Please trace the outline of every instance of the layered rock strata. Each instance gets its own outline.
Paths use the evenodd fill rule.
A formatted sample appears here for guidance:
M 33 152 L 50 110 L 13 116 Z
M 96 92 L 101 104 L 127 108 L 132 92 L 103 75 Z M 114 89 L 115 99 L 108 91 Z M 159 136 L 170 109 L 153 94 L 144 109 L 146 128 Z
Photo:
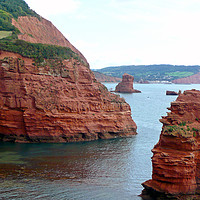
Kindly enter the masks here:
M 68 60 L 50 60 L 45 59 L 43 63 L 35 63 L 33 59 L 22 57 L 21 55 L 4 51 L 0 51 L 0 141 L 21 142 L 63 142 L 86 141 L 99 139 L 103 139 L 128 136 L 136 134 L 136 123 L 132 120 L 130 107 L 122 98 L 107 91 L 106 87 L 97 81 L 88 66 L 81 62 L 72 58 Z
M 153 195 L 153 199 L 160 199 L 161 196 L 167 199 L 167 196 L 174 199 L 200 199 L 200 91 L 194 90 L 188 90 L 178 96 L 177 100 L 171 103 L 170 111 L 167 116 L 164 117 L 160 120 L 163 124 L 162 130 L 159 141 L 154 147 L 152 151 L 153 153 L 152 161 L 153 169 L 152 179 L 147 181 L 143 185 L 147 193 Z
M 116 86 L 115 91 L 115 92 L 126 93 L 141 93 L 141 91 L 137 90 L 134 89 L 133 86 L 134 77 L 133 76 L 126 73 L 125 73 L 122 78 L 122 82 L 121 82 Z

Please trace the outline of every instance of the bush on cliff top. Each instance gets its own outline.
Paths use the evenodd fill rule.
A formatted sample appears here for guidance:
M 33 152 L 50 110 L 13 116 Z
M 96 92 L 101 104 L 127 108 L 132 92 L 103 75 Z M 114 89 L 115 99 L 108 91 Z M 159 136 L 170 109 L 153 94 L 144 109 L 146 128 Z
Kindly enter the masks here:
M 0 39 L 0 50 L 10 51 L 11 52 L 18 53 L 23 56 L 25 57 L 32 58 L 36 59 L 38 62 L 43 62 L 44 58 L 47 59 L 58 59 L 56 58 L 62 59 L 66 59 L 73 58 L 79 60 L 78 54 L 77 54 L 67 47 L 63 47 L 59 46 L 51 45 L 36 43 L 31 43 L 21 40 L 13 40 L 12 37 L 8 38 Z

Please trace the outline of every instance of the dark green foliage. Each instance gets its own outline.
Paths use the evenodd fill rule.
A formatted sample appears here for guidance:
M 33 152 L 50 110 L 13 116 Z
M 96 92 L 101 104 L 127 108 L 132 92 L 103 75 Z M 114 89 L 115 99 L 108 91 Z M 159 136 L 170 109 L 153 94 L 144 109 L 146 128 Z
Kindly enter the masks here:
M 124 66 L 108 67 L 101 69 L 95 70 L 102 73 L 104 73 L 103 74 L 121 78 L 124 73 L 127 73 L 134 76 L 135 81 L 143 80 L 154 81 L 172 81 L 172 80 L 192 75 L 198 73 L 200 69 L 200 66 L 194 65 L 195 66 L 175 65 L 168 65 L 163 64 L 159 65 L 134 65 Z
M 19 17 L 20 16 L 29 16 L 27 15 L 32 16 L 39 17 L 39 15 L 37 13 L 30 9 L 26 2 L 23 0 L 0 0 L 0 9 L 5 11 L 9 13 L 15 18 Z
M 40 18 L 39 15 L 29 8 L 29 7 L 24 0 L 0 0 L 0 31 L 14 31 L 18 33 L 19 33 L 18 29 L 17 29 L 12 25 L 11 20 L 12 18 L 16 18 L 16 19 L 20 16 L 34 16 Z
M 198 130 L 199 129 L 193 128 L 192 129 L 192 130 L 197 132 Z
M 12 40 L 12 38 L 5 38 L 1 40 L 0 41 L 0 49 L 12 52 L 18 53 L 23 56 L 25 57 L 34 58 L 36 63 L 40 63 L 44 61 L 44 57 L 46 59 L 67 59 L 72 58 L 79 59 L 78 55 L 71 50 L 70 48 L 52 45 L 42 44 L 35 43 L 31 43 L 21 40 Z
M 174 128 L 173 126 L 170 126 L 168 130 L 169 132 L 173 132 Z
M 186 122 L 183 122 L 179 123 L 179 126 L 185 126 L 186 124 Z

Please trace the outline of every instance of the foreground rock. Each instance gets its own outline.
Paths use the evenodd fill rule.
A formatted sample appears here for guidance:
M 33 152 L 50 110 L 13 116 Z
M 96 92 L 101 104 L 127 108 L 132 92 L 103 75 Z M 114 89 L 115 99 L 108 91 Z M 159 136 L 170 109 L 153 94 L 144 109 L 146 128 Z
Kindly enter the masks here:
M 14 30 L 13 35 L 8 38 L 4 37 L 1 41 L 0 49 L 0 141 L 19 142 L 66 142 L 85 141 L 130 136 L 136 134 L 136 125 L 131 116 L 130 106 L 121 98 L 107 91 L 107 88 L 96 80 L 85 57 L 74 47 L 52 23 L 33 12 L 29 8 L 23 0 L 19 0 L 6 3 L 6 7 L 2 6 L 2 17 L 9 17 L 8 25 Z M 5 9 L 8 7 L 13 8 L 15 3 L 22 5 L 16 14 L 12 9 Z M 16 18 L 11 20 L 12 12 Z M 21 13 L 28 16 L 19 16 Z M 12 28 L 13 24 L 17 29 Z
M 134 77 L 131 75 L 125 73 L 123 76 L 122 81 L 123 82 L 121 82 L 116 86 L 115 91 L 115 92 L 126 93 L 141 93 L 141 91 L 133 89 L 133 85 Z
M 185 199 L 183 200 L 192 199 L 200 199 L 200 129 L 200 91 L 194 90 L 188 90 L 178 96 L 177 100 L 171 103 L 171 108 L 167 108 L 172 111 L 160 120 L 163 124 L 163 126 L 159 141 L 154 147 L 152 151 L 153 155 L 152 159 L 153 169 L 152 179 L 147 181 L 142 184 L 146 190 L 142 194 L 149 194 L 153 196 L 153 199 Z
M 84 141 L 128 136 L 136 134 L 136 125 L 132 119 L 130 107 L 124 100 L 117 96 L 108 92 L 106 87 L 98 82 L 89 68 L 84 64 L 74 59 L 66 60 L 62 62 L 54 60 L 45 60 L 46 66 L 36 66 L 33 59 L 25 58 L 18 54 L 0 51 L 0 141 L 25 142 L 61 142 Z

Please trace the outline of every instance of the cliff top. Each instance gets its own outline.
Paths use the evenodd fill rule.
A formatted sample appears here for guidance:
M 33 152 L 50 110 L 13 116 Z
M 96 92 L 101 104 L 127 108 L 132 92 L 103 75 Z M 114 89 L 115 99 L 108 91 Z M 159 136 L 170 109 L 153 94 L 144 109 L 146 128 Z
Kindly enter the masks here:
M 22 56 L 32 58 L 37 58 L 39 62 L 43 62 L 44 59 L 52 58 L 55 59 L 65 59 L 74 58 L 83 62 L 88 65 L 87 61 L 83 55 L 73 46 L 53 24 L 49 21 L 41 17 L 35 12 L 29 8 L 25 1 L 21 0 L 4 0 L 0 2 L 0 19 L 1 23 L 0 30 L 0 50 L 3 50 L 21 54 Z

